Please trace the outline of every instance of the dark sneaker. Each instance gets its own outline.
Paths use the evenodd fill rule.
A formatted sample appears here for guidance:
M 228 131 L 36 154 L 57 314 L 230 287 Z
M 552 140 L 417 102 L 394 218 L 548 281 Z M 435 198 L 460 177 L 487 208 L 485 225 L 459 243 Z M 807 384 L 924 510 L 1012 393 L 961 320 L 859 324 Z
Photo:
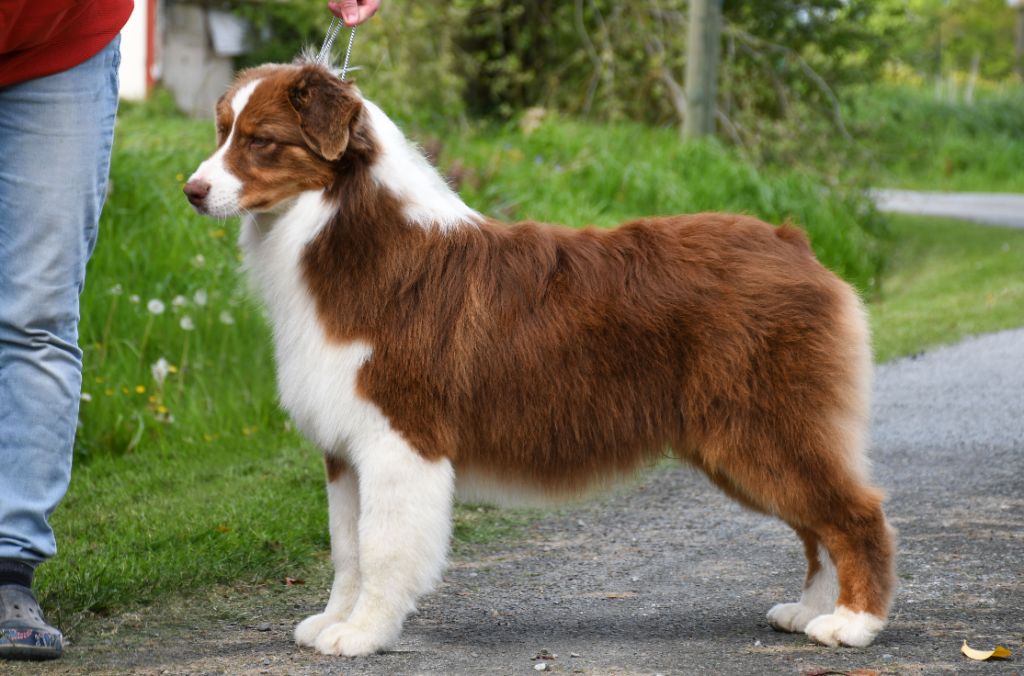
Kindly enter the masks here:
M 61 632 L 45 622 L 37 601 L 29 588 L 14 584 L 0 586 L 0 658 L 34 660 L 56 659 L 62 655 L 63 641 Z

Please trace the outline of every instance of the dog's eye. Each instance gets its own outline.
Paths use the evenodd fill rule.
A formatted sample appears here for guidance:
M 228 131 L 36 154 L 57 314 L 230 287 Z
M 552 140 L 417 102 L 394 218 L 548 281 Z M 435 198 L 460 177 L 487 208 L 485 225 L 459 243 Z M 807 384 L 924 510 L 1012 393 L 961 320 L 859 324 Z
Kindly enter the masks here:
M 264 137 L 253 137 L 250 142 L 251 148 L 263 148 L 268 146 L 273 142 L 269 139 Z

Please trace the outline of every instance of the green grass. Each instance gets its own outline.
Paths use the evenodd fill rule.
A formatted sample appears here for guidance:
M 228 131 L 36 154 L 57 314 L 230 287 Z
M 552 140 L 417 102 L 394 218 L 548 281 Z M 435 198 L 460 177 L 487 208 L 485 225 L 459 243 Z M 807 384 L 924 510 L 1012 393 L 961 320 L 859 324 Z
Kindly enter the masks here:
M 237 268 L 236 225 L 196 217 L 179 192 L 184 179 L 212 148 L 212 125 L 179 118 L 161 98 L 145 106 L 125 106 L 119 121 L 112 172 L 112 187 L 83 299 L 84 400 L 71 491 L 52 518 L 61 552 L 38 572 L 44 602 L 67 627 L 88 612 L 100 612 L 146 602 L 177 591 L 233 582 L 266 582 L 302 576 L 328 549 L 326 511 L 320 454 L 294 432 L 276 404 L 269 333 L 258 307 L 247 298 Z M 643 214 L 725 208 L 807 225 L 821 257 L 876 296 L 879 290 L 872 281 L 881 259 L 874 220 L 861 229 L 863 201 L 826 192 L 806 177 L 782 172 L 758 173 L 715 144 L 682 146 L 673 132 L 626 125 L 604 127 L 551 119 L 528 137 L 512 129 L 482 129 L 449 141 L 447 159 L 463 158 L 468 201 L 496 215 L 605 225 Z M 926 229 L 900 226 L 893 276 L 882 291 L 884 313 L 875 328 L 881 356 L 917 350 L 929 340 L 913 311 L 919 302 L 934 303 L 937 322 L 950 322 L 950 311 L 977 311 L 964 287 L 988 288 L 992 277 L 955 274 L 957 240 L 974 232 L 950 225 L 944 244 L 931 248 Z M 529 516 L 523 513 L 463 506 L 456 514 L 456 548 L 514 534 Z M 898 276 L 924 264 L 919 279 L 948 274 L 948 283 L 934 290 Z M 976 241 L 976 260 L 981 265 L 1002 249 L 996 234 Z M 162 358 L 175 368 L 160 382 L 151 367 Z M 950 310 L 940 294 L 955 294 L 965 299 Z M 988 330 L 984 313 L 964 330 Z M 151 299 L 161 300 L 165 311 L 154 315 L 146 306 Z M 1002 304 L 1004 285 L 993 283 L 993 292 Z M 1011 252 L 1020 252 L 1019 239 L 1010 239 Z
M 877 87 L 864 89 L 851 96 L 847 114 L 852 133 L 870 161 L 853 163 L 846 173 L 879 186 L 934 190 L 996 192 L 1024 192 L 1024 93 L 1020 87 L 980 91 L 973 104 L 941 97 L 930 88 Z
M 931 346 L 955 342 L 969 335 L 1023 326 L 1024 319 L 1024 230 L 987 227 L 953 221 L 905 216 L 893 218 L 893 242 L 888 266 L 891 272 L 884 277 L 881 296 L 870 305 L 876 360 L 883 361 L 917 352 Z

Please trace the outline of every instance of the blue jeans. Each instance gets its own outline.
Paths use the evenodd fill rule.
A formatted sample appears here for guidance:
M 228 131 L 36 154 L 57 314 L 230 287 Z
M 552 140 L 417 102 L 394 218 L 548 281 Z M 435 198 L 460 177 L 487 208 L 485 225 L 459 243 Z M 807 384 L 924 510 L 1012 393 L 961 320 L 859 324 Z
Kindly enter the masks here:
M 79 297 L 84 285 L 86 263 L 96 243 L 98 221 L 106 193 L 118 92 L 119 36 L 96 56 L 64 72 L 0 88 L 0 558 L 17 559 L 33 565 L 56 554 L 56 543 L 48 518 L 66 492 L 69 483 L 81 387 L 82 353 L 78 346 Z

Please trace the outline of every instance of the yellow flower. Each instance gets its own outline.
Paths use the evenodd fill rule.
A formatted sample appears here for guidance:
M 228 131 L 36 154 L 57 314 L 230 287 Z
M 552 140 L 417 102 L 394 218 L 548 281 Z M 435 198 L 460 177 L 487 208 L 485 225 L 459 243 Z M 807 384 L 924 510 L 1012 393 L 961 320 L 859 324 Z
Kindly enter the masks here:
M 139 394 L 143 394 L 146 390 L 145 386 L 141 385 L 137 385 L 135 388 L 135 392 Z
M 114 394 L 114 390 L 109 388 L 107 388 L 104 393 L 105 393 L 106 396 L 113 396 Z
M 168 366 L 168 371 L 170 374 L 174 374 L 178 372 L 178 368 L 174 365 L 173 364 Z
M 224 228 L 219 228 L 212 231 L 210 236 L 216 239 L 224 238 L 226 236 L 226 232 Z
M 175 179 L 179 183 L 184 181 L 185 178 L 183 174 L 184 173 L 178 173 L 176 174 Z
M 94 380 L 96 384 L 101 384 L 104 382 L 104 378 L 100 376 L 96 376 Z
M 156 407 L 156 411 L 161 414 L 164 414 L 168 413 L 169 409 L 164 405 L 160 405 Z

